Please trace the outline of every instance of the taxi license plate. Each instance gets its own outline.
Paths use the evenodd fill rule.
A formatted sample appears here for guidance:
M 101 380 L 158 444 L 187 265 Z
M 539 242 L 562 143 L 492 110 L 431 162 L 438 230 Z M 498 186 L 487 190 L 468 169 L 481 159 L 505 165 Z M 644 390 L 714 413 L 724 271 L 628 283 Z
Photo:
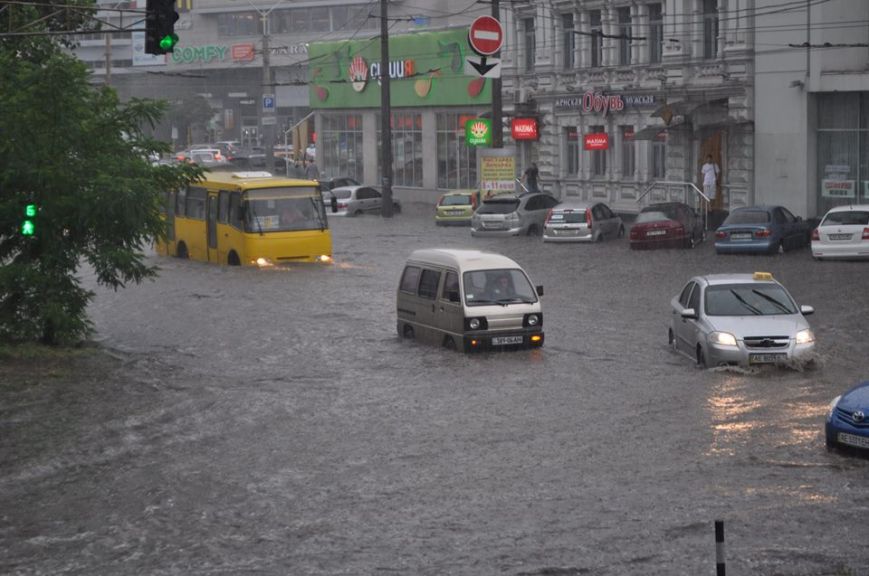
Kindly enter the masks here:
M 854 435 L 840 432 L 838 435 L 838 441 L 843 444 L 856 447 L 869 449 L 869 438 Z
M 445 212 L 447 213 L 446 214 L 450 216 L 461 216 L 464 212 L 460 210 L 449 210 Z
M 649 231 L 645 234 L 648 236 L 656 236 L 665 235 L 667 231 L 663 230 L 651 230 L 653 231 Z
M 828 236 L 830 240 L 850 240 L 852 236 L 852 234 L 829 234 Z
M 750 240 L 752 236 L 751 233 L 733 233 L 735 234 L 731 234 L 731 239 L 734 240 Z
M 762 353 L 758 354 L 749 354 L 749 364 L 764 364 L 775 363 L 786 359 L 786 354 L 774 353 Z
M 491 340 L 492 345 L 496 346 L 505 345 L 518 344 L 522 344 L 524 340 L 523 336 L 506 336 L 502 337 L 493 337 Z

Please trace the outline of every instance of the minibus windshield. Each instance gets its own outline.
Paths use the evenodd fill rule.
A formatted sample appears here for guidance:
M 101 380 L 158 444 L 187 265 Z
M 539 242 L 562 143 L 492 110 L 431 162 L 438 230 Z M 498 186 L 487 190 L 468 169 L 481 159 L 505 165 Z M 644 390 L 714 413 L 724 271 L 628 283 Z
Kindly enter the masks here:
M 326 218 L 321 195 L 312 187 L 289 187 L 252 190 L 246 194 L 245 231 L 258 233 L 323 229 L 327 227 Z
M 509 304 L 520 303 L 532 303 L 537 302 L 537 296 L 534 288 L 523 271 L 519 269 L 493 269 L 464 272 L 463 281 L 466 306 L 479 306 L 496 304 L 505 306 Z

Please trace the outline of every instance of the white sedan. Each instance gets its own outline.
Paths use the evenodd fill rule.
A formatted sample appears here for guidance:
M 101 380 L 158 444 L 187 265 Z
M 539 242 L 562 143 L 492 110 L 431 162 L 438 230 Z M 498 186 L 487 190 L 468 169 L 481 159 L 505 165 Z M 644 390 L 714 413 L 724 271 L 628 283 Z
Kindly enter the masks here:
M 840 258 L 844 259 L 869 258 L 869 205 L 844 205 L 835 207 L 829 210 L 812 234 L 811 248 L 813 257 L 817 259 L 827 259 Z

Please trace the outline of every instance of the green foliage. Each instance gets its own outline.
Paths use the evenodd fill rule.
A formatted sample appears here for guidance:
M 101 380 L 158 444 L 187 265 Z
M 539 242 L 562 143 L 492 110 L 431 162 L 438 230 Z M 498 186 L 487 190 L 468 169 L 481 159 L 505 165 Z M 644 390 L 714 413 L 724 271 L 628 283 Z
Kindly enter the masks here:
M 142 129 L 156 125 L 167 107 L 163 102 L 136 100 L 121 104 L 111 88 L 90 86 L 85 65 L 57 50 L 41 49 L 28 58 L 0 47 L 0 340 L 17 341 L 39 340 L 49 344 L 77 342 L 88 334 L 90 326 L 85 309 L 93 294 L 82 288 L 76 275 L 80 265 L 86 262 L 93 270 L 99 283 L 116 289 L 155 276 L 157 270 L 146 263 L 143 250 L 166 232 L 161 210 L 165 191 L 185 185 L 201 175 L 201 170 L 191 166 L 153 166 L 147 159 L 148 153 L 170 153 L 168 144 L 150 139 Z M 21 213 L 30 201 L 39 205 L 38 226 L 34 236 L 20 235 Z

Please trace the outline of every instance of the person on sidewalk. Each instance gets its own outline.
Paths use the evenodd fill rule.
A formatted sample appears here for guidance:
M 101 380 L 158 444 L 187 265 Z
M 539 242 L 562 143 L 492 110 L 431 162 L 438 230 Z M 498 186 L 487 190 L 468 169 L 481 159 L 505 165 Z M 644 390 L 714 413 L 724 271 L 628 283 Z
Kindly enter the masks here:
M 526 190 L 533 193 L 539 192 L 539 171 L 536 162 L 532 162 L 530 167 L 526 169 L 522 177 L 522 182 L 525 186 Z
M 305 178 L 312 180 L 319 180 L 320 176 L 319 170 L 315 162 L 312 158 L 305 167 Z

